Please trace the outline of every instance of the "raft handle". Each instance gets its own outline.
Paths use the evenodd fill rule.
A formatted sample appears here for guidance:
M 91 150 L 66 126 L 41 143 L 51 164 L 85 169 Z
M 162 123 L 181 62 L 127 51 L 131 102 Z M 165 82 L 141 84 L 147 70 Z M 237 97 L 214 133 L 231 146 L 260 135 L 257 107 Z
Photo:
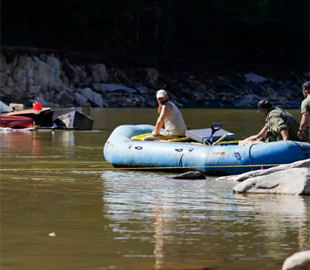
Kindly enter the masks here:
M 241 156 L 239 152 L 237 151 L 235 151 L 234 154 L 236 158 L 240 160 L 241 158 Z

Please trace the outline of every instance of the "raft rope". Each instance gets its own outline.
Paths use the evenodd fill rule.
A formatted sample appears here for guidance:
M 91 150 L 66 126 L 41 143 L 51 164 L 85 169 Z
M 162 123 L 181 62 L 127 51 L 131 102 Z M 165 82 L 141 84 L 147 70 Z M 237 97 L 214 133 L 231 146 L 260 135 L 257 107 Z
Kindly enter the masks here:
M 251 146 L 250 144 L 249 151 L 249 162 L 252 168 L 252 166 L 251 155 L 251 150 L 254 145 L 253 143 Z M 263 165 L 261 165 L 261 168 L 263 168 Z M 252 169 L 251 167 L 251 171 Z
M 188 169 L 210 168 L 225 168 L 256 167 L 261 167 L 259 168 L 268 167 L 273 167 L 278 166 L 283 164 L 258 164 L 256 165 L 226 165 L 218 166 L 220 165 L 208 166 L 200 166 L 178 167 L 126 167 L 122 167 L 116 168 L 112 167 L 106 168 L 56 168 L 1 168 L 0 171 L 111 171 L 132 170 L 174 170 L 183 169 L 181 170 Z

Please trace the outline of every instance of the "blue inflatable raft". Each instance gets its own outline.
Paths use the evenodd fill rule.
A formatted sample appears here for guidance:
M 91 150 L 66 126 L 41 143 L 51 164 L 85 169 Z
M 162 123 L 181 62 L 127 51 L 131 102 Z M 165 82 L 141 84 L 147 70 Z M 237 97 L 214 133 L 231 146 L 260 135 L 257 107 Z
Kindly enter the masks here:
M 187 170 L 199 170 L 207 174 L 238 174 L 253 170 L 264 168 L 268 168 L 282 164 L 286 164 L 301 160 L 310 158 L 310 144 L 301 142 L 289 141 L 282 141 L 244 146 L 232 145 L 226 144 L 213 146 L 190 142 L 173 142 L 151 141 L 133 141 L 131 138 L 138 135 L 152 132 L 155 127 L 151 125 L 123 125 L 116 128 L 112 133 L 105 144 L 104 149 L 104 153 L 105 159 L 115 167 L 136 167 L 150 169 L 157 169 L 166 170 L 170 169 Z

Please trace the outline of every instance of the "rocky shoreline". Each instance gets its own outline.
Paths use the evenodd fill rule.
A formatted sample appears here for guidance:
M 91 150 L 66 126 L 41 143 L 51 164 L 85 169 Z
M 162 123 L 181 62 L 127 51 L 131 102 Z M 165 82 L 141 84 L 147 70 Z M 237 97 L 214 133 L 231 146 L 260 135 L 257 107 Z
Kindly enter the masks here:
M 107 62 L 101 57 L 69 54 L 52 51 L 32 50 L 26 51 L 5 49 L 1 51 L 0 82 L 0 99 L 6 103 L 17 102 L 29 107 L 35 99 L 40 101 L 43 106 L 58 107 L 88 106 L 95 107 L 157 107 L 155 94 L 158 89 L 163 88 L 167 90 L 171 99 L 180 107 L 255 108 L 258 101 L 262 98 L 268 98 L 277 105 L 286 108 L 299 108 L 302 98 L 300 88 L 303 82 L 310 79 L 310 71 L 297 71 L 296 69 L 279 67 L 250 66 L 235 69 L 228 66 L 211 64 L 207 66 L 196 68 L 185 62 L 174 63 L 174 67 L 149 63 L 141 63 L 123 64 Z

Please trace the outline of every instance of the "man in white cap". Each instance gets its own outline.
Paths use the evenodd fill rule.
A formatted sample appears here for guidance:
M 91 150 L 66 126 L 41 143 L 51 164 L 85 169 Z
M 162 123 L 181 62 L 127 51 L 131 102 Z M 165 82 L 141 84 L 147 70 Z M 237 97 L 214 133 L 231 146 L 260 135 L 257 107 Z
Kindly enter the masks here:
M 158 102 L 158 110 L 159 116 L 157 119 L 155 130 L 153 131 L 151 135 L 144 138 L 145 141 L 160 140 L 166 140 L 176 138 L 181 136 L 185 136 L 185 133 L 187 129 L 180 111 L 174 103 L 168 100 L 168 96 L 165 90 L 162 89 L 157 91 L 156 97 Z M 164 125 L 165 128 L 164 131 L 160 132 Z

